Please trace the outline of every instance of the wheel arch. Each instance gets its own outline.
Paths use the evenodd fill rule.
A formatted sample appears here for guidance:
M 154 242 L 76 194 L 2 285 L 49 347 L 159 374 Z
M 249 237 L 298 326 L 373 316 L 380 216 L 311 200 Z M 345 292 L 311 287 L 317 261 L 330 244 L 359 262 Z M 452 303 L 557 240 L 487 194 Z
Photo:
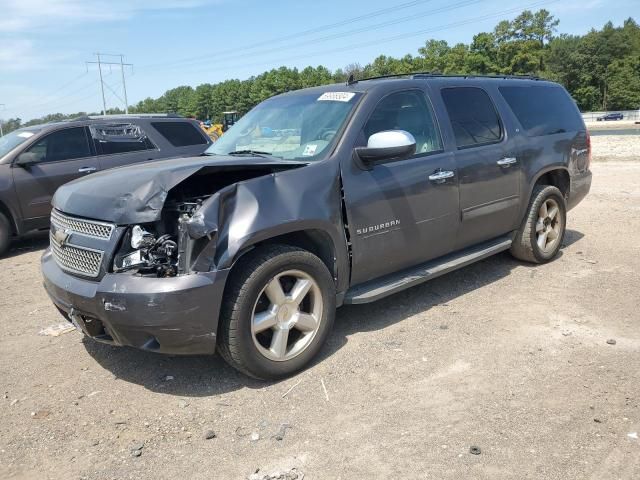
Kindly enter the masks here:
M 19 235 L 19 230 L 15 215 L 11 211 L 8 207 L 4 202 L 0 201 L 0 213 L 6 216 L 12 229 L 11 233 L 13 237 Z
M 562 193 L 566 200 L 570 192 L 570 176 L 568 169 L 559 167 L 560 168 L 552 168 L 539 173 L 530 189 L 530 195 L 536 185 L 551 185 L 557 187 Z
M 523 202 L 521 213 L 519 218 L 522 220 L 526 214 L 530 203 L 533 191 L 537 185 L 549 185 L 557 187 L 561 192 L 566 201 L 568 201 L 570 190 L 570 175 L 566 167 L 558 166 L 552 166 L 538 172 L 534 177 L 528 188 L 526 199 L 526 202 Z
M 336 248 L 330 235 L 326 231 L 319 229 L 306 229 L 302 230 L 294 230 L 267 238 L 256 242 L 244 247 L 235 257 L 232 263 L 232 269 L 241 256 L 251 250 L 264 245 L 268 245 L 283 244 L 301 248 L 308 251 L 321 259 L 335 280 L 337 276 L 337 263 L 335 254 Z

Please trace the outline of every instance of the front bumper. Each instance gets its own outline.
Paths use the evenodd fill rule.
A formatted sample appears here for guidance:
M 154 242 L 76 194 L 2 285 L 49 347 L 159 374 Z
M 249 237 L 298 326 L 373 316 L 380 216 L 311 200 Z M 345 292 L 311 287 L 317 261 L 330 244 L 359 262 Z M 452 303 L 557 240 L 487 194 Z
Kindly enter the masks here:
M 108 273 L 98 282 L 81 279 L 60 269 L 47 248 L 42 257 L 41 263 L 45 289 L 54 303 L 63 314 L 87 335 L 101 342 L 122 346 L 128 346 L 170 354 L 214 354 L 219 312 L 228 270 L 192 274 L 169 278 L 152 278 L 120 273 L 116 274 Z
M 576 206 L 589 193 L 592 181 L 592 174 L 590 169 L 570 176 L 570 191 L 566 209 L 570 210 Z

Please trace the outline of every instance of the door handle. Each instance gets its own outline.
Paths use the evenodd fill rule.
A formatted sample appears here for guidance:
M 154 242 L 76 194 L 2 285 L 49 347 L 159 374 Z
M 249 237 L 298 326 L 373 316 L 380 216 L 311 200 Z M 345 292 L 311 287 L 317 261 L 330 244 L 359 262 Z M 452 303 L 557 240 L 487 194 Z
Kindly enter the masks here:
M 98 170 L 97 169 L 96 167 L 82 167 L 78 169 L 79 174 L 80 173 L 92 173 Z
M 445 171 L 439 170 L 428 176 L 430 181 L 436 183 L 440 184 L 445 182 L 447 178 L 448 179 L 451 178 L 455 175 L 453 171 Z
M 501 159 L 496 162 L 500 167 L 509 167 L 514 164 L 517 163 L 517 159 L 514 157 L 506 157 L 502 159 Z

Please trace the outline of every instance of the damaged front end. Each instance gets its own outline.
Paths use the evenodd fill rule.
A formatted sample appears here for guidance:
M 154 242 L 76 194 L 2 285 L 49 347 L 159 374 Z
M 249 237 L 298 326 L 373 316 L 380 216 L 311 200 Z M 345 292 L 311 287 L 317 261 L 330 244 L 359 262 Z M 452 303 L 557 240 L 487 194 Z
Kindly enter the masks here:
M 340 218 L 340 199 L 337 171 L 329 173 L 323 165 L 306 166 L 304 162 L 280 161 L 262 158 L 203 157 L 191 159 L 177 159 L 117 169 L 64 185 L 56 193 L 53 204 L 66 226 L 53 232 L 53 238 L 58 237 L 63 243 L 46 251 L 42 259 L 44 285 L 54 303 L 88 335 L 99 341 L 166 353 L 185 354 L 213 353 L 215 349 L 217 326 L 227 278 L 235 259 L 255 244 L 295 230 L 313 229 L 327 232 L 327 243 L 338 244 L 343 234 Z M 62 264 L 60 260 L 79 261 L 90 250 L 95 257 L 95 274 L 87 275 Z M 103 239 L 85 235 L 97 227 L 109 230 Z M 75 229 L 79 223 L 87 223 L 85 234 Z M 335 180 L 327 182 L 327 174 Z
M 114 255 L 113 271 L 117 273 L 130 271 L 134 271 L 142 275 L 152 275 L 160 278 L 167 277 L 188 273 L 194 245 L 188 234 L 186 225 L 199 205 L 198 203 L 184 203 L 175 206 L 175 209 L 170 207 L 165 209 L 166 217 L 161 221 L 147 225 L 135 225 L 127 230 L 123 238 L 121 249 Z
M 225 197 L 224 190 L 241 182 L 271 174 L 283 169 L 263 166 L 244 169 L 204 168 L 169 190 L 157 221 L 131 225 L 126 229 L 118 250 L 114 256 L 112 271 L 116 273 L 129 272 L 144 276 L 152 276 L 160 278 L 173 277 L 197 271 L 207 271 L 212 268 L 217 246 L 217 208 L 212 208 L 212 204 L 219 205 L 221 195 Z

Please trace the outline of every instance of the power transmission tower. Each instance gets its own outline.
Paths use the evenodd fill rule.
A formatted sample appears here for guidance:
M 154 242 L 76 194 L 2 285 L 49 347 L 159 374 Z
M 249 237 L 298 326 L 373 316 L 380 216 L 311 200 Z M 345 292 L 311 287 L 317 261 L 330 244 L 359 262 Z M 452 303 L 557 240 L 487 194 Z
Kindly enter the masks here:
M 101 90 L 103 107 L 103 114 L 106 114 L 106 99 L 104 89 L 104 82 L 102 72 L 102 66 L 107 65 L 111 66 L 115 65 L 120 67 L 121 71 L 121 76 L 124 95 L 124 99 L 125 113 L 128 114 L 128 101 L 126 87 L 125 73 L 124 71 L 125 67 L 131 67 L 133 70 L 133 64 L 128 63 L 124 63 L 124 55 L 120 54 L 111 54 L 95 53 L 97 61 L 86 61 L 88 71 L 88 65 L 95 64 L 98 66 L 99 78 Z M 120 57 L 120 62 L 113 62 L 105 61 L 100 57 Z
M 4 136 L 3 135 L 2 122 L 2 118 L 0 118 L 0 137 Z M 5 104 L 0 104 L 0 106 L 3 110 L 5 106 Z

